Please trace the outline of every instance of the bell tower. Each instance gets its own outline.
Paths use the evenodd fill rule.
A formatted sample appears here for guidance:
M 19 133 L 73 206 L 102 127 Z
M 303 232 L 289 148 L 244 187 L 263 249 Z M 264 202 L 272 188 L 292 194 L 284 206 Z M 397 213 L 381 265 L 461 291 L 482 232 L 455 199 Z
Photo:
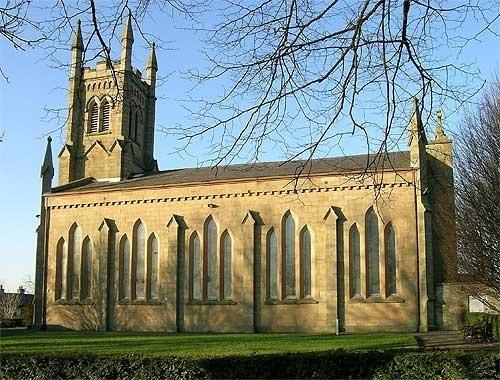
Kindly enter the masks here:
M 158 170 L 156 161 L 153 157 L 155 110 L 156 99 L 155 94 L 157 62 L 153 43 L 147 61 L 145 79 L 138 69 L 132 68 L 132 48 L 134 40 L 130 13 L 128 14 L 121 39 L 121 56 L 119 61 L 114 61 L 112 66 L 106 61 L 97 62 L 95 68 L 83 67 L 84 49 L 80 21 L 72 38 L 71 53 L 71 68 L 69 82 L 69 109 L 66 130 L 66 141 L 59 155 L 59 185 L 89 177 L 104 181 L 119 181 L 135 174 L 151 173 Z

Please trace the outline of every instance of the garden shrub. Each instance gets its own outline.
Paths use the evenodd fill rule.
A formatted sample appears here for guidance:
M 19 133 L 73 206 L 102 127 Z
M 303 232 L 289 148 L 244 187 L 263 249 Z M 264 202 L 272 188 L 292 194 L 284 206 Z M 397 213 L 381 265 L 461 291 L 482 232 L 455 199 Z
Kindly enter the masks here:
M 360 352 L 337 350 L 329 352 L 239 356 L 197 359 L 185 359 L 169 357 L 147 357 L 135 355 L 98 356 L 78 353 L 61 355 L 21 354 L 1 354 L 0 359 L 0 379 L 28 379 L 39 380 L 76 378 L 93 380 L 104 379 L 144 380 L 167 379 L 229 379 L 233 378 L 278 379 L 320 379 L 324 378 L 353 379 L 357 378 L 383 380 L 394 379 L 441 379 L 445 380 L 466 379 L 500 379 L 500 354 L 480 352 L 441 351 L 417 352 L 376 351 Z
M 475 324 L 479 322 L 487 322 L 492 324 L 493 335 L 496 341 L 500 341 L 500 315 L 496 314 L 486 313 L 467 313 L 466 318 L 469 325 Z
M 233 378 L 283 379 L 324 378 L 370 378 L 377 368 L 391 362 L 393 355 L 389 352 L 375 351 L 361 352 L 345 351 L 341 349 L 325 352 L 286 354 L 277 354 L 246 356 L 234 356 L 218 358 L 213 358 L 200 360 L 200 366 L 205 369 L 210 377 L 216 379 Z
M 465 378 L 465 368 L 458 362 L 456 353 L 446 352 L 428 352 L 424 353 L 408 353 L 395 356 L 394 360 L 385 368 L 378 370 L 374 377 L 377 380 L 390 380 L 394 379 L 407 380 L 412 380 L 416 379 L 423 380 L 461 380 Z
M 58 355 L 24 354 L 1 354 L 0 359 L 0 379 L 29 379 L 38 380 L 73 379 L 87 379 L 91 380 L 106 379 L 125 379 L 136 380 L 175 379 L 186 380 L 207 378 L 204 371 L 193 362 L 184 359 L 168 357 L 144 357 L 136 355 L 118 356 L 100 356 L 72 354 Z

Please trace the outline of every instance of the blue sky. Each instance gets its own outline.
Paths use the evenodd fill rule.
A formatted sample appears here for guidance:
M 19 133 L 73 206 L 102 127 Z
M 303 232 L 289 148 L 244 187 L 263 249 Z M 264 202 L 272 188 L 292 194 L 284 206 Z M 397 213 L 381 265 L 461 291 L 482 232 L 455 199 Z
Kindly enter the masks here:
M 17 51 L 0 38 L 0 65 L 9 78 L 9 83 L 0 77 L 0 133 L 5 132 L 4 140 L 0 145 L 0 279 L 8 289 L 15 289 L 23 279 L 34 274 L 36 216 L 39 212 L 40 192 L 40 167 L 46 143 L 44 135 L 58 127 L 57 121 L 47 118 L 46 108 L 59 108 L 67 106 L 68 72 L 63 68 L 52 67 L 43 50 Z M 158 96 L 156 117 L 157 127 L 170 127 L 185 122 L 187 114 L 182 105 L 187 100 L 192 83 L 183 78 L 182 72 L 194 67 L 206 67 L 199 51 L 201 47 L 201 35 L 178 27 L 183 26 L 166 16 L 161 19 L 147 21 L 145 27 L 149 32 L 162 35 L 166 42 L 163 50 L 158 50 L 159 76 L 169 75 L 167 79 L 157 92 Z M 500 58 L 500 46 L 498 40 L 486 34 L 481 40 L 468 46 L 456 60 L 476 61 L 485 79 L 490 79 L 498 69 Z M 198 165 L 199 159 L 194 155 L 178 155 L 175 150 L 182 145 L 173 137 L 157 131 L 156 138 L 155 155 L 161 169 Z M 133 65 L 142 70 L 145 66 L 147 51 L 145 42 L 136 37 Z M 52 132 L 55 165 L 57 170 L 57 154 L 65 136 L 59 131 Z M 361 145 L 352 140 L 345 148 L 348 153 L 365 153 Z M 271 150 L 263 155 L 264 159 L 279 160 L 284 158 L 279 152 Z M 215 86 L 202 89 L 208 94 L 219 94 L 222 87 Z M 459 119 L 459 115 L 446 119 L 450 130 Z M 68 51 L 58 53 L 63 60 L 69 57 Z M 115 49 L 111 52 L 115 58 L 119 58 L 119 50 Z M 200 152 L 208 141 L 201 141 Z

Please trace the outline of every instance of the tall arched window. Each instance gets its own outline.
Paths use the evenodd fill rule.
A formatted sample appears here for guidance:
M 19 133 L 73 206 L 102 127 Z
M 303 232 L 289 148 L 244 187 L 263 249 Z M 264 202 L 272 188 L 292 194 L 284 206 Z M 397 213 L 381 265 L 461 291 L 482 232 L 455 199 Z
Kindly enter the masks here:
M 267 298 L 272 300 L 278 298 L 278 258 L 277 237 L 273 228 L 267 233 Z
M 288 212 L 285 216 L 282 229 L 284 254 L 283 255 L 283 267 L 284 279 L 282 282 L 284 285 L 284 297 L 296 297 L 295 282 L 295 222 L 290 212 Z
M 68 296 L 73 299 L 80 299 L 80 284 L 81 262 L 81 231 L 78 225 L 74 224 L 70 230 L 69 241 L 69 249 L 70 271 L 69 275 L 71 278 Z
M 217 299 L 217 226 L 211 215 L 205 222 L 204 237 L 204 265 L 206 273 L 204 277 L 205 285 L 206 299 L 213 300 Z
M 394 228 L 390 222 L 385 229 L 385 256 L 386 264 L 385 262 L 386 284 L 386 296 L 388 297 L 397 293 L 396 276 L 396 254 L 395 233 Z
M 152 233 L 148 241 L 148 271 L 148 289 L 147 299 L 158 299 L 158 288 L 159 264 L 158 241 L 155 235 Z
M 134 139 L 135 131 L 134 133 L 133 116 L 132 106 L 130 106 L 129 113 L 128 124 L 129 122 L 129 137 L 132 139 Z
M 55 285 L 55 299 L 57 300 L 65 298 L 65 289 L 66 278 L 65 280 L 66 272 L 66 268 L 63 266 L 67 265 L 65 244 L 65 240 L 61 237 L 57 242 L 56 251 L 56 262 Z
M 312 296 L 311 267 L 311 236 L 310 232 L 306 226 L 302 231 L 301 236 L 300 246 L 301 252 L 301 283 L 302 297 L 307 298 Z
M 190 239 L 190 247 L 189 245 L 190 253 L 189 267 L 190 269 L 190 294 L 192 300 L 201 300 L 201 265 L 200 244 L 200 240 L 198 236 L 197 232 L 193 232 Z
M 353 224 L 349 231 L 349 277 L 350 297 L 361 296 L 361 287 L 360 264 L 360 238 L 359 231 L 356 225 L 357 224 Z
M 81 282 L 81 299 L 84 300 L 89 299 L 91 295 L 92 273 L 92 244 L 90 238 L 86 237 L 83 242 L 82 249 L 82 259 Z
M 222 299 L 231 299 L 232 293 L 232 243 L 231 238 L 227 230 L 222 234 L 221 241 L 221 250 L 222 248 L 221 256 L 222 264 L 221 262 L 222 277 L 221 275 L 222 285 L 221 287 L 222 291 Z
M 93 101 L 89 109 L 90 114 L 89 117 L 89 122 L 88 133 L 94 133 L 98 132 L 99 116 L 99 109 L 98 104 L 94 101 Z
M 134 117 L 134 139 L 137 143 L 138 137 L 138 111 L 136 110 Z
M 108 131 L 110 127 L 110 108 L 111 110 L 110 103 L 106 100 L 104 100 L 104 102 L 102 106 L 102 122 L 101 126 L 100 131 Z
M 368 296 L 380 294 L 379 272 L 379 245 L 378 222 L 377 216 L 373 208 L 370 208 L 366 215 L 365 222 L 366 240 L 365 244 L 366 250 L 366 261 L 367 283 L 367 294 Z
M 130 299 L 130 263 L 131 259 L 130 252 L 130 242 L 127 236 L 125 234 L 121 239 L 120 243 L 119 274 L 119 296 L 120 300 Z
M 144 299 L 145 297 L 145 254 L 146 243 L 145 238 L 145 227 L 143 222 L 138 221 L 134 227 L 133 242 L 133 258 L 132 262 L 134 271 L 133 270 L 134 278 L 133 299 Z

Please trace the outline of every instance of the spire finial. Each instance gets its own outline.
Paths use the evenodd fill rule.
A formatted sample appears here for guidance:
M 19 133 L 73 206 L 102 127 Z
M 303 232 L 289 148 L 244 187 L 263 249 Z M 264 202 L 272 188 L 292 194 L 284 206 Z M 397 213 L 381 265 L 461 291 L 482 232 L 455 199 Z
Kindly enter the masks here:
M 446 137 L 446 134 L 445 134 L 442 122 L 442 111 L 440 110 L 438 110 L 436 114 L 437 119 L 437 123 L 435 133 L 435 139 L 437 140 L 442 139 Z
M 52 179 L 54 175 L 54 170 L 52 156 L 52 152 L 51 145 L 52 139 L 49 135 L 47 139 L 47 144 L 45 153 L 44 160 L 41 167 L 41 177 Z
M 79 18 L 77 21 L 76 31 L 73 32 L 72 41 L 72 49 L 73 49 L 84 50 L 83 41 L 81 30 L 81 22 Z
M 155 51 L 155 44 L 154 41 L 151 45 L 151 47 L 150 52 L 148 56 L 146 68 L 148 69 L 151 68 L 155 70 L 158 70 L 157 61 Z
M 412 100 L 413 100 L 413 116 L 411 120 L 411 130 L 417 130 L 417 132 L 420 128 L 420 123 L 421 119 L 420 114 L 419 103 L 418 99 L 415 95 Z
M 133 42 L 134 40 L 132 26 L 132 17 L 130 9 L 129 10 L 126 21 L 121 39 L 122 41 L 125 40 L 130 40 Z

